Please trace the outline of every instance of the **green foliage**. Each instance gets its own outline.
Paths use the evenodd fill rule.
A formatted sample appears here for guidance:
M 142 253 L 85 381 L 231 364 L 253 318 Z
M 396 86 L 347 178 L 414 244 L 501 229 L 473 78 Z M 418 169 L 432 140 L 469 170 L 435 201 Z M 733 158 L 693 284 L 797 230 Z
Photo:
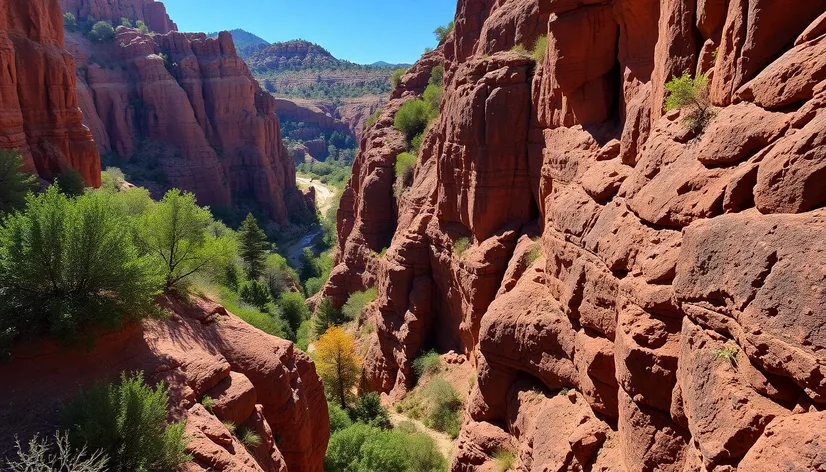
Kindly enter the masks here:
M 135 25 L 139 32 L 143 34 L 148 34 L 150 31 L 146 24 L 141 20 L 137 20 Z
M 136 319 L 153 313 L 154 298 L 162 284 L 148 259 L 139 255 L 132 241 L 124 208 L 114 194 L 93 192 L 74 199 L 67 198 L 52 185 L 45 194 L 28 196 L 26 210 L 7 217 L 0 226 L 0 337 L 9 341 L 21 334 L 38 336 L 53 335 L 65 341 L 74 341 L 96 326 L 115 327 L 125 318 Z
M 424 131 L 414 137 L 411 141 L 411 154 L 418 155 L 424 138 Z
M 440 108 L 442 97 L 442 87 L 434 85 L 428 85 L 423 94 L 423 99 L 429 106 L 432 112 L 429 118 L 431 118 L 436 115 L 437 115 Z
M 368 119 L 366 123 L 366 128 L 369 128 L 373 126 L 378 120 L 381 114 L 381 109 L 377 109 Z
M 313 323 L 309 320 L 308 320 L 301 323 L 296 333 L 297 339 L 296 344 L 301 351 L 307 352 L 310 344 L 312 334 Z
M 547 35 L 541 35 L 536 41 L 532 50 L 531 57 L 535 60 L 537 64 L 541 64 L 544 60 L 547 46 Z
M 451 21 L 447 26 L 440 26 L 435 29 L 433 33 L 439 43 L 440 44 L 445 42 L 450 32 L 452 32 L 454 28 L 454 22 Z
M 110 22 L 106 21 L 97 21 L 93 26 L 91 30 L 88 35 L 90 40 L 101 43 L 106 42 L 112 41 L 115 36 L 115 32 L 113 27 Z
M 346 320 L 341 311 L 335 308 L 332 302 L 329 298 L 325 297 L 320 301 L 315 318 L 313 321 L 313 329 L 316 336 L 320 336 L 326 332 L 331 326 L 339 326 Z
M 302 255 L 302 262 L 301 279 L 305 281 L 304 287 L 306 296 L 310 297 L 319 292 L 328 278 L 333 266 L 333 261 L 329 253 L 323 253 L 316 257 L 312 251 L 306 249 Z
M 228 431 L 232 434 L 234 435 L 236 432 L 237 426 L 231 421 L 222 421 L 222 423 L 227 430 Z
M 682 76 L 673 79 L 665 85 L 666 94 L 664 108 L 667 112 L 676 109 L 683 110 L 683 122 L 686 127 L 696 132 L 701 131 L 713 114 L 708 93 L 708 76 L 701 74 L 693 78 L 687 70 Z
M 362 423 L 382 429 L 390 429 L 391 425 L 388 412 L 381 403 L 380 396 L 374 392 L 369 392 L 359 397 L 354 406 L 350 411 L 350 416 L 353 421 Z
M 283 317 L 290 325 L 294 331 L 299 331 L 302 324 L 310 318 L 311 314 L 302 295 L 295 292 L 282 293 L 278 300 L 278 305 L 282 311 Z
M 272 302 L 268 288 L 265 284 L 256 280 L 244 281 L 240 286 L 239 294 L 242 301 L 255 307 L 262 311 L 266 310 L 267 305 Z
M 513 451 L 506 449 L 500 449 L 494 453 L 493 457 L 497 472 L 506 472 L 513 469 L 513 467 L 516 462 L 516 455 Z
M 101 172 L 101 189 L 113 192 L 117 192 L 124 188 L 126 181 L 124 173 L 118 167 L 108 167 L 107 169 Z
M 524 45 L 520 44 L 517 44 L 512 47 L 510 51 L 519 54 L 524 55 L 528 55 L 528 53 Z
M 529 251 L 525 255 L 525 264 L 529 267 L 538 259 L 541 254 L 541 246 L 536 242 Z
M 444 66 L 441 64 L 434 67 L 431 71 L 431 75 L 428 84 L 434 86 L 442 88 L 443 84 L 444 70 Z
M 271 295 L 274 299 L 278 299 L 282 293 L 289 292 L 299 284 L 299 277 L 295 270 L 289 266 L 285 258 L 278 254 L 269 254 L 265 262 L 263 274 L 261 278 L 267 285 Z
M 211 397 L 207 395 L 206 395 L 202 397 L 201 402 L 200 402 L 205 409 L 211 412 L 216 404 L 215 400 Z
M 253 451 L 261 445 L 262 439 L 256 432 L 251 429 L 247 428 L 242 428 L 239 433 L 239 439 L 241 442 L 248 450 Z
M 439 354 L 433 350 L 431 350 L 423 353 L 413 361 L 413 370 L 417 379 L 422 379 L 423 377 L 437 373 L 441 367 L 441 363 Z
M 426 387 L 424 392 L 425 396 L 429 399 L 430 407 L 428 415 L 429 425 L 434 429 L 448 433 L 454 440 L 458 435 L 461 424 L 461 417 L 462 401 L 455 389 L 445 380 L 441 378 L 434 378 Z
M 251 280 L 257 279 L 263 274 L 264 266 L 267 257 L 268 243 L 266 234 L 260 229 L 254 216 L 250 212 L 244 221 L 238 231 L 239 247 L 239 253 L 245 264 L 247 277 Z
M 72 445 L 76 447 L 86 445 L 91 449 L 104 451 L 110 458 L 111 471 L 131 472 L 136 471 L 146 471 L 171 472 L 191 458 L 184 452 L 187 441 L 184 436 L 184 422 L 166 424 L 169 387 L 162 385 L 152 388 L 146 385 L 140 373 L 129 377 L 124 373 L 119 384 L 97 384 L 79 395 L 64 408 L 63 423 L 69 434 Z
M 361 423 L 354 423 L 353 425 L 335 432 L 331 437 L 324 465 L 325 472 L 370 472 L 383 471 L 406 472 L 446 472 L 447 464 L 432 439 L 423 434 L 384 430 Z
M 737 356 L 740 350 L 735 346 L 727 345 L 722 348 L 714 349 L 713 354 L 720 359 L 726 360 L 732 363 L 732 364 L 736 364 Z
M 332 187 L 341 188 L 345 185 L 350 176 L 352 167 L 352 162 L 348 163 L 344 161 L 328 161 L 322 162 L 302 163 L 297 166 L 297 171 L 303 174 L 306 174 L 313 178 L 317 178 L 323 183 Z
M 36 179 L 34 175 L 20 171 L 24 164 L 23 159 L 17 150 L 4 150 L 0 149 L 0 215 L 20 209 L 25 206 L 27 193 L 33 191 L 36 187 Z
M 68 196 L 73 197 L 81 195 L 85 192 L 85 183 L 83 178 L 79 172 L 72 168 L 68 168 L 55 177 L 54 183 L 62 193 Z
M 342 308 L 342 312 L 345 318 L 349 320 L 353 320 L 358 319 L 365 308 L 377 298 L 377 289 L 374 287 L 365 291 L 352 293 Z
M 469 249 L 470 245 L 470 239 L 463 237 L 455 241 L 453 247 L 453 253 L 457 256 L 461 257 Z
M 69 443 L 68 436 L 64 433 L 56 432 L 54 446 L 46 439 L 41 440 L 37 434 L 28 442 L 28 450 L 24 451 L 19 441 L 16 441 L 15 448 L 17 459 L 7 459 L 4 470 L 8 472 L 107 472 L 108 459 L 100 450 L 89 454 L 85 447 L 75 450 Z
M 391 78 L 391 84 L 393 89 L 397 88 L 400 85 L 401 77 L 407 72 L 408 68 L 400 68 L 392 72 Z
M 423 132 L 426 128 L 429 121 L 433 116 L 433 109 L 429 103 L 423 100 L 409 100 L 403 104 L 395 116 L 394 123 L 394 127 L 398 130 L 404 133 L 409 142 L 417 135 Z
M 64 20 L 64 27 L 66 31 L 73 32 L 77 30 L 77 20 L 74 14 L 69 12 L 65 12 L 63 16 Z
M 218 300 L 226 309 L 254 327 L 268 334 L 285 339 L 295 340 L 295 335 L 292 331 L 289 324 L 280 317 L 277 313 L 270 311 L 268 306 L 266 312 L 256 307 L 251 306 L 241 301 L 239 295 L 234 291 L 226 287 L 219 287 L 217 296 Z
M 124 27 L 132 28 L 133 26 L 131 22 L 128 18 L 122 17 L 120 20 L 121 27 L 122 26 L 126 26 Z
M 229 258 L 234 258 L 236 253 L 235 241 L 230 237 L 217 238 L 208 233 L 207 229 L 213 221 L 209 208 L 202 208 L 197 205 L 194 194 L 182 193 L 176 188 L 167 192 L 161 201 L 151 207 L 149 211 L 138 219 L 135 228 L 140 247 L 154 258 L 155 262 L 165 278 L 167 290 L 183 283 L 189 277 L 199 272 L 218 273 L 217 267 L 226 267 Z
M 335 403 L 328 402 L 329 419 L 330 427 L 330 433 L 334 434 L 339 431 L 349 427 L 354 424 L 346 410 L 345 410 Z

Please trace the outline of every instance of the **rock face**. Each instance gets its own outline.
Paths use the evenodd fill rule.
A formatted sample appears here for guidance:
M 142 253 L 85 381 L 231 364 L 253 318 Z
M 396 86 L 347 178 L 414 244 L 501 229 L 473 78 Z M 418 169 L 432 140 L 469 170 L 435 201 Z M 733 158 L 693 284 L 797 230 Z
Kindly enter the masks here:
M 25 160 L 25 168 L 38 174 L 41 178 L 50 181 L 58 174 L 70 167 L 79 171 L 88 186 L 100 186 L 100 157 L 91 133 L 84 125 L 76 88 L 75 61 L 64 49 L 63 19 L 57 0 L 1 0 L 0 5 L 0 118 L 0 149 L 19 149 Z
M 103 153 L 112 153 L 146 171 L 137 182 L 148 187 L 157 195 L 168 188 L 175 187 L 195 193 L 201 204 L 226 208 L 244 200 L 254 202 L 279 224 L 288 223 L 288 207 L 291 218 L 311 213 L 295 183 L 295 167 L 282 142 L 274 99 L 260 88 L 235 50 L 231 36 L 225 32 L 212 39 L 201 33 L 179 33 L 174 31 L 161 35 L 145 35 L 132 28 L 119 27 L 112 42 L 94 44 L 78 33 L 67 34 L 68 47 L 77 60 L 81 103 L 87 123 L 92 130 Z
M 309 357 L 296 349 L 293 343 L 273 337 L 255 329 L 214 303 L 199 299 L 189 302 L 168 298 L 161 304 L 173 314 L 166 320 L 149 320 L 97 338 L 92 349 L 67 351 L 56 345 L 20 346 L 13 355 L 13 361 L 0 364 L 0 375 L 4 380 L 5 399 L 0 406 L 0 416 L 6 419 L 0 427 L 0 451 L 11 447 L 16 433 L 23 439 L 35 433 L 52 431 L 58 421 L 61 404 L 95 381 L 118 379 L 121 372 L 142 371 L 148 383 L 166 382 L 170 387 L 171 419 L 186 419 L 186 433 L 190 438 L 188 452 L 195 458 L 182 469 L 188 471 L 238 471 L 321 472 L 329 434 L 327 407 L 322 384 Z M 233 436 L 222 421 L 232 421 L 237 427 L 248 427 L 260 435 L 263 443 L 251 452 Z M 210 413 L 199 402 L 206 395 L 216 400 Z
M 78 18 L 86 19 L 90 17 L 100 20 L 115 20 L 118 25 L 120 18 L 126 18 L 132 21 L 141 20 L 146 24 L 150 31 L 162 34 L 177 30 L 177 26 L 169 17 L 163 3 L 154 0 L 60 0 L 62 10 L 73 14 Z
M 400 398 L 412 386 L 411 363 L 425 345 L 461 352 L 476 366 L 478 381 L 469 398 L 452 471 L 493 471 L 492 455 L 503 447 L 518 452 L 517 470 L 652 472 L 824 470 L 822 412 L 826 407 L 826 337 L 826 249 L 822 236 L 826 230 L 826 68 L 823 61 L 825 0 L 811 1 L 794 12 L 772 1 L 604 1 L 459 0 L 454 33 L 436 53 L 426 56 L 407 73 L 377 122 L 363 137 L 361 153 L 339 209 L 338 263 L 322 294 L 341 305 L 352 292 L 376 285 L 380 294 L 373 313 L 378 333 L 365 361 L 362 387 Z M 425 136 L 410 189 L 393 197 L 395 155 L 406 149 L 402 135 L 392 128 L 393 116 L 403 102 L 421 93 L 434 62 L 445 61 L 445 85 L 440 118 Z M 714 115 L 701 133 L 688 130 L 679 111 L 662 112 L 666 83 L 686 70 L 709 72 Z M 518 43 L 530 51 L 540 35 L 547 35 L 546 50 L 538 62 L 511 49 Z

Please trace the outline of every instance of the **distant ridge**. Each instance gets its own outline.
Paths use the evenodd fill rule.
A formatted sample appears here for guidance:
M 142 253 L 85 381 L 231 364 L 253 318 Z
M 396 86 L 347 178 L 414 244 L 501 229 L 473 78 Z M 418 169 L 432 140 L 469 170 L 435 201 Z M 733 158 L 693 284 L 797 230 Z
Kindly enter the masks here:
M 402 63 L 396 64 L 390 63 L 383 61 L 379 61 L 371 64 L 370 63 L 371 66 L 382 67 L 391 67 L 396 68 L 409 67 L 412 65 L 410 64 Z
M 245 59 L 271 45 L 270 43 L 256 35 L 241 29 L 234 29 L 229 31 L 233 38 L 234 43 L 239 56 Z M 219 32 L 207 33 L 207 37 L 217 37 Z

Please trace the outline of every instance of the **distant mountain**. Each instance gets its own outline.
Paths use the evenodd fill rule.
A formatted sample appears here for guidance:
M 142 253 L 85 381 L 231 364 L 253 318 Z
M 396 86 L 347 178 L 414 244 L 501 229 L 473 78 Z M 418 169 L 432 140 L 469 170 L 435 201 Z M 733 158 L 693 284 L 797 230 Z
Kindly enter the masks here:
M 235 29 L 230 31 L 229 31 L 233 38 L 234 43 L 239 56 L 245 59 L 254 54 L 270 46 L 270 43 L 263 39 L 242 29 Z M 208 37 L 218 37 L 218 32 L 217 32 L 207 34 Z
M 330 100 L 361 97 L 367 95 L 384 95 L 390 91 L 389 79 L 396 67 L 380 65 L 360 65 L 334 57 L 328 50 L 317 44 L 303 40 L 273 43 L 245 59 L 252 72 L 263 84 L 267 90 L 279 96 L 285 97 Z
M 396 64 L 388 63 L 384 61 L 380 61 L 370 64 L 371 66 L 382 67 L 402 68 L 403 67 L 407 68 L 411 66 L 411 64 L 406 64 L 402 63 Z

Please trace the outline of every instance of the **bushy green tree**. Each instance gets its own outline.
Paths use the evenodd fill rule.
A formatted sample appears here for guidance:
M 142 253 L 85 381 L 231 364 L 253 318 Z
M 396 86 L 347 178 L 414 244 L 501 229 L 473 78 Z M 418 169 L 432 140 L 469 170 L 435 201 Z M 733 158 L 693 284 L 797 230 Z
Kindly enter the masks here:
M 55 177 L 54 183 L 59 189 L 63 193 L 68 196 L 73 197 L 81 195 L 85 192 L 85 183 L 83 178 L 79 172 L 72 168 L 67 168 Z
M 267 305 L 272 302 L 267 286 L 261 282 L 255 280 L 252 280 L 241 283 L 239 293 L 241 300 L 263 311 L 266 310 Z
M 408 68 L 399 68 L 394 71 L 391 76 L 391 84 L 394 89 L 399 86 L 400 82 L 402 76 L 407 72 Z
M 318 276 L 320 272 L 316 263 L 316 257 L 312 250 L 308 247 L 303 250 L 301 258 L 301 263 L 300 278 L 305 281 L 311 278 Z
M 454 22 L 452 21 L 446 26 L 440 26 L 436 28 L 433 32 L 434 35 L 440 44 L 445 42 L 450 32 L 452 32 L 454 28 Z
M 140 33 L 144 34 L 148 34 L 150 31 L 146 24 L 142 21 L 137 19 L 136 23 L 136 27 Z
M 363 423 L 383 429 L 390 429 L 391 425 L 388 412 L 381 403 L 380 396 L 374 392 L 368 392 L 357 399 L 356 403 L 350 411 L 350 416 L 353 421 Z
M 97 384 L 79 395 L 65 407 L 63 414 L 63 425 L 69 432 L 71 443 L 76 447 L 85 445 L 93 450 L 103 450 L 109 457 L 112 472 L 168 472 L 176 471 L 179 465 L 191 459 L 185 452 L 187 440 L 184 436 L 184 422 L 168 424 L 166 420 L 169 388 L 162 384 L 154 388 L 147 386 L 140 374 L 128 376 L 124 373 L 119 384 Z
M 21 171 L 24 164 L 22 157 L 17 150 L 4 150 L 0 149 L 0 215 L 20 209 L 25 205 L 27 193 L 34 190 L 36 185 L 36 178 L 31 174 Z
M 330 299 L 325 296 L 319 303 L 313 325 L 316 336 L 319 336 L 326 332 L 330 327 L 341 325 L 345 320 L 341 310 L 336 309 Z
M 301 324 L 310 318 L 310 312 L 303 297 L 300 293 L 292 292 L 281 293 L 278 299 L 278 305 L 282 311 L 284 319 L 288 322 L 294 331 L 298 331 Z
M 679 109 L 683 110 L 683 121 L 686 127 L 699 132 L 713 115 L 713 109 L 709 98 L 708 85 L 708 77 L 702 73 L 694 77 L 687 70 L 682 76 L 676 77 L 664 86 L 667 93 L 664 106 L 665 111 Z
M 0 332 L 10 339 L 19 334 L 45 335 L 50 333 L 64 339 L 73 340 L 95 325 L 116 326 L 123 318 L 146 316 L 152 312 L 154 296 L 158 293 L 161 282 L 148 259 L 139 255 L 132 241 L 123 208 L 111 193 L 93 192 L 71 200 L 52 186 L 43 195 L 29 195 L 25 211 L 10 215 L 0 226 Z
M 73 32 L 77 30 L 77 21 L 75 15 L 69 12 L 65 12 L 63 16 L 64 20 L 64 27 L 66 31 Z
M 274 299 L 278 299 L 282 293 L 288 292 L 299 285 L 299 281 L 298 274 L 289 265 L 284 257 L 278 254 L 269 254 L 265 262 L 262 279 L 267 285 L 271 295 Z
M 425 90 L 423 94 L 423 99 L 429 106 L 431 111 L 428 117 L 429 119 L 438 115 L 441 103 L 442 97 L 442 87 L 434 85 L 428 85 Z
M 405 102 L 396 114 L 394 120 L 394 127 L 398 130 L 404 133 L 409 142 L 415 136 L 423 132 L 427 126 L 432 110 L 428 104 L 422 100 L 410 100 Z
M 244 221 L 238 231 L 238 237 L 240 244 L 240 256 L 244 262 L 248 278 L 252 280 L 258 279 L 262 275 L 267 255 L 268 245 L 267 236 L 258 225 L 255 217 L 250 212 Z
M 89 34 L 89 38 L 90 40 L 103 43 L 113 40 L 115 36 L 115 32 L 113 27 L 110 22 L 106 21 L 97 21 L 93 26 Z
M 431 75 L 429 79 L 429 84 L 437 87 L 442 87 L 443 85 L 444 70 L 444 66 L 440 64 L 434 67 L 431 71 Z
M 161 201 L 156 204 L 140 218 L 135 226 L 137 236 L 141 249 L 152 257 L 164 275 L 167 289 L 171 289 L 195 273 L 225 266 L 229 257 L 234 257 L 233 251 L 227 249 L 233 245 L 229 238 L 216 238 L 208 233 L 207 229 L 212 222 L 212 216 L 208 209 L 199 207 L 193 194 L 174 189 L 167 192 Z
M 349 320 L 358 319 L 365 308 L 377 298 L 377 289 L 373 287 L 365 291 L 356 292 L 352 294 L 342 308 L 342 313 L 345 318 Z
M 383 471 L 406 472 L 446 472 L 447 464 L 432 439 L 421 433 L 406 434 L 405 432 L 384 430 L 361 423 L 354 423 L 352 426 L 339 430 L 331 436 L 324 464 L 325 472 L 370 472 Z
M 124 17 L 123 16 L 120 20 L 120 24 L 123 26 L 127 27 L 132 28 L 132 23 L 128 18 Z
M 353 423 L 347 411 L 345 410 L 335 403 L 328 402 L 328 406 L 330 429 L 331 434 L 335 434 L 336 432 L 350 427 Z

